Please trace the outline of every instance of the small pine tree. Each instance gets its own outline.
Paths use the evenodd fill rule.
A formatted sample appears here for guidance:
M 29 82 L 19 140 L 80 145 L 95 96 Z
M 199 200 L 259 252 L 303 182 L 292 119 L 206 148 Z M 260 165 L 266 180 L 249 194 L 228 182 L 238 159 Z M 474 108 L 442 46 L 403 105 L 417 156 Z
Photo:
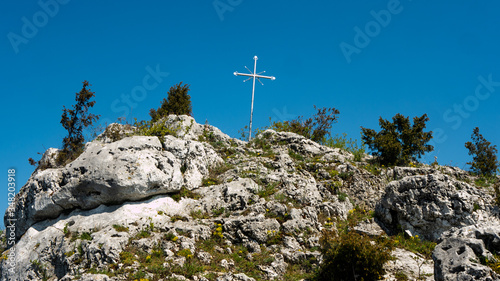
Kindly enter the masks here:
M 154 123 L 163 117 L 167 116 L 170 114 L 181 115 L 185 115 L 192 116 L 192 107 L 189 93 L 189 85 L 187 84 L 182 85 L 183 82 L 182 82 L 170 88 L 167 99 L 164 98 L 161 105 L 157 110 L 153 109 L 150 110 L 150 115 Z
M 471 170 L 475 173 L 481 175 L 490 176 L 496 173 L 498 166 L 497 157 L 496 153 L 498 152 L 495 145 L 491 145 L 491 143 L 484 138 L 479 132 L 479 128 L 477 126 L 473 131 L 471 138 L 473 142 L 466 142 L 465 146 L 469 151 L 468 155 L 473 155 L 473 161 L 466 163 L 471 166 Z
M 78 93 L 77 92 L 75 97 L 76 103 L 71 110 L 63 107 L 63 113 L 60 121 L 63 127 L 68 131 L 68 135 L 63 140 L 63 147 L 58 156 L 58 164 L 64 164 L 66 161 L 75 159 L 83 150 L 85 138 L 84 139 L 83 131 L 86 127 L 90 126 L 99 119 L 99 115 L 88 113 L 89 108 L 93 107 L 96 101 L 90 101 L 96 94 L 86 87 L 92 86 L 88 81 L 84 81 L 82 90 Z
M 426 114 L 413 118 L 413 125 L 410 124 L 409 118 L 398 113 L 392 118 L 393 122 L 380 118 L 379 123 L 382 130 L 378 133 L 371 129 L 362 128 L 362 140 L 373 152 L 373 156 L 378 156 L 381 164 L 388 165 L 405 165 L 412 161 L 417 161 L 425 152 L 429 152 L 433 150 L 433 146 L 427 144 L 432 138 L 432 132 L 424 132 L 425 124 L 429 119 Z

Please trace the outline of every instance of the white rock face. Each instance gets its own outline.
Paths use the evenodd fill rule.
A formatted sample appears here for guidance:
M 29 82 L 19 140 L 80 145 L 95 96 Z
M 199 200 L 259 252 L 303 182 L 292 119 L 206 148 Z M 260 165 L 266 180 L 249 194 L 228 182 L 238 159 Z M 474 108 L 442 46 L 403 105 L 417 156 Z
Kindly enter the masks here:
M 488 203 L 493 201 L 491 197 L 476 188 L 443 174 L 430 174 L 422 176 L 410 176 L 390 183 L 386 188 L 386 192 L 378 205 L 376 210 L 382 223 L 389 228 L 396 229 L 399 225 L 402 229 L 410 231 L 412 235 L 418 235 L 428 240 L 436 241 L 442 233 L 454 227 L 460 227 L 474 224 L 481 220 L 486 220 L 493 207 Z
M 409 279 L 407 280 L 434 280 L 434 265 L 432 260 L 426 260 L 421 256 L 406 250 L 397 248 L 390 253 L 395 259 L 388 262 L 384 267 L 387 271 L 392 273 L 384 275 L 383 280 L 392 281 L 398 280 L 394 273 L 404 273 Z
M 496 274 L 492 269 L 482 263 L 486 259 L 493 262 L 495 259 L 492 253 L 498 253 L 500 250 L 500 220 L 492 217 L 489 221 L 485 221 L 478 224 L 450 230 L 444 233 L 441 238 L 433 253 L 433 257 L 435 264 L 435 268 L 436 280 L 440 281 L 451 280 L 472 280 L 471 277 L 475 280 L 500 280 L 500 275 Z
M 182 184 L 189 189 L 197 188 L 201 185 L 203 177 L 209 174 L 209 167 L 212 167 L 223 162 L 223 161 L 213 149 L 208 144 L 190 140 L 182 140 L 170 135 L 167 135 L 164 140 L 164 145 L 165 151 L 169 152 L 180 162 L 180 166 L 184 170 Z
M 118 204 L 124 202 L 141 200 L 155 195 L 172 193 L 180 190 L 183 185 L 192 188 L 199 186 L 203 177 L 208 174 L 208 167 L 223 161 L 208 144 L 190 140 L 186 141 L 167 136 L 165 141 L 164 148 L 157 137 L 133 136 L 110 143 L 95 141 L 87 144 L 83 153 L 74 161 L 62 168 L 51 168 L 44 170 L 37 170 L 32 176 L 16 198 L 16 212 L 14 218 L 17 219 L 16 232 L 17 239 L 35 222 L 56 217 L 65 211 L 70 211 L 77 208 L 82 209 L 90 209 L 95 208 L 102 204 Z
M 12 218 L 16 219 L 16 244 L 4 253 L 0 263 L 0 280 L 63 280 L 124 280 L 132 277 L 129 273 L 146 272 L 141 278 L 165 280 L 169 278 L 180 280 L 283 280 L 290 271 L 314 272 L 323 261 L 320 238 L 324 230 L 335 230 L 356 209 L 364 217 L 352 230 L 374 237 L 402 228 L 409 235 L 416 235 L 439 242 L 431 261 L 403 249 L 395 249 L 392 254 L 396 258 L 387 263 L 385 280 L 398 280 L 398 273 L 403 272 L 411 281 L 420 278 L 441 280 L 498 280 L 496 275 L 487 267 L 478 263 L 482 257 L 493 258 L 492 253 L 500 251 L 500 224 L 497 207 L 491 206 L 492 197 L 476 187 L 464 182 L 474 182 L 472 177 L 462 170 L 445 167 L 376 167 L 365 161 L 355 162 L 352 154 L 341 149 L 322 146 L 296 134 L 267 130 L 248 143 L 230 138 L 214 126 L 197 124 L 192 117 L 171 115 L 161 121 L 173 134 L 160 138 L 149 136 L 130 136 L 136 129 L 126 125 L 115 124 L 95 140 L 87 144 L 83 153 L 75 160 L 64 167 L 55 168 L 58 149 L 49 149 L 44 155 L 37 169 L 15 199 L 16 212 Z M 10 264 L 9 254 L 17 257 L 16 269 L 11 271 Z M 255 266 L 249 272 L 238 272 L 252 261 Z M 211 269 L 193 274 L 186 270 L 199 270 L 201 264 Z M 376 205 L 377 218 L 370 217 Z
M 50 272 L 54 272 L 55 277 L 62 278 L 70 271 L 69 263 L 80 258 L 84 264 L 92 264 L 97 267 L 119 261 L 119 256 L 132 234 L 145 228 L 151 223 L 160 229 L 168 230 L 172 228 L 173 224 L 165 223 L 169 221 L 164 218 L 174 216 L 188 216 L 190 200 L 184 200 L 176 203 L 172 198 L 159 196 L 140 202 L 132 202 L 108 207 L 103 205 L 91 210 L 75 210 L 66 215 L 62 215 L 56 219 L 45 220 L 32 225 L 15 246 L 10 249 L 18 257 L 15 272 L 11 274 L 7 263 L 1 264 L 2 280 L 38 280 L 36 270 L 31 261 L 39 261 Z M 65 236 L 65 232 L 70 233 L 92 233 L 92 241 L 81 240 L 84 255 L 80 257 L 78 252 Z M 199 228 L 198 235 L 206 238 L 209 234 L 209 229 Z M 118 232 L 112 225 L 124 226 L 130 229 L 126 232 Z

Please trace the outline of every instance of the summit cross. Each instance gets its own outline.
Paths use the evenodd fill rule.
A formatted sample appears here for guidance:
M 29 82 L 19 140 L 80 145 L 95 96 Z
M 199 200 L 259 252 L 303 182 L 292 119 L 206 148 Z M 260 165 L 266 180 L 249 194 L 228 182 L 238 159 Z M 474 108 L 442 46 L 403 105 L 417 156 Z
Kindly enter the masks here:
M 249 141 L 251 141 L 252 131 L 252 127 L 253 107 L 254 101 L 255 85 L 255 81 L 257 80 L 263 85 L 259 78 L 269 79 L 271 80 L 275 80 L 275 76 L 269 76 L 259 75 L 261 74 L 265 72 L 265 71 L 260 72 L 256 74 L 256 66 L 258 58 L 257 56 L 254 56 L 254 69 L 253 74 L 245 65 L 245 68 L 251 73 L 242 73 L 234 72 L 235 77 L 236 76 L 245 76 L 249 77 L 248 79 L 244 80 L 244 82 L 248 81 L 253 78 L 252 100 L 251 103 L 251 112 L 249 130 Z

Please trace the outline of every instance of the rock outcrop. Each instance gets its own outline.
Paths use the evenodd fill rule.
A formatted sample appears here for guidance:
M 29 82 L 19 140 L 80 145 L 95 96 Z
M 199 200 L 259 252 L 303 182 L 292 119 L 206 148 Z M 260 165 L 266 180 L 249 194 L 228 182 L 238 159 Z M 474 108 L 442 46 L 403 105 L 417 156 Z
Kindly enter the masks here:
M 38 221 L 57 217 L 62 213 L 77 209 L 92 209 L 104 204 L 118 204 L 128 201 L 136 201 L 160 194 L 168 194 L 179 191 L 183 185 L 192 188 L 199 186 L 203 177 L 208 175 L 208 167 L 221 163 L 222 159 L 218 155 L 211 147 L 204 143 L 167 137 L 163 145 L 157 137 L 133 136 L 110 143 L 103 143 L 96 141 L 87 144 L 84 152 L 74 161 L 62 168 L 52 168 L 41 170 L 34 174 L 15 199 L 16 212 L 13 218 L 17 220 L 16 229 L 16 238 L 19 239 L 29 227 Z
M 488 222 L 484 222 L 477 225 L 472 225 L 445 232 L 440 238 L 440 242 L 436 247 L 433 254 L 433 258 L 435 263 L 435 280 L 441 281 L 448 280 L 500 280 L 500 275 L 494 272 L 487 264 L 492 263 L 496 267 L 500 265 L 500 261 L 496 261 L 493 253 L 500 253 L 500 221 L 494 220 Z
M 409 176 L 388 184 L 384 195 L 377 206 L 376 211 L 380 221 L 393 232 L 401 229 L 410 231 L 412 235 L 417 235 L 428 240 L 435 241 L 446 231 L 452 228 L 472 225 L 489 218 L 495 211 L 491 203 L 493 201 L 492 197 L 466 183 L 455 179 L 448 175 L 437 173 L 427 175 Z
M 171 134 L 164 137 L 134 135 L 138 130 L 129 126 L 113 124 L 95 140 L 87 144 L 83 153 L 75 160 L 63 167 L 56 167 L 57 149 L 47 149 L 38 167 L 14 200 L 15 245 L 4 251 L 0 260 L 0 275 L 2 280 L 166 280 L 279 280 L 289 278 L 307 278 L 324 261 L 320 251 L 320 237 L 324 230 L 333 229 L 350 215 L 355 207 L 365 214 L 375 210 L 378 216 L 365 218 L 352 229 L 373 238 L 399 231 L 438 242 L 432 259 L 400 248 L 393 249 L 394 259 L 386 264 L 386 280 L 399 280 L 401 273 L 411 280 L 419 278 L 446 280 L 497 280 L 497 274 L 480 262 L 500 251 L 500 226 L 491 223 L 488 229 L 486 222 L 497 222 L 497 209 L 491 205 L 492 197 L 469 183 L 471 176 L 462 170 L 446 167 L 378 167 L 368 162 L 369 156 L 356 163 L 353 154 L 340 149 L 323 146 L 296 134 L 268 130 L 261 133 L 251 143 L 232 139 L 213 126 L 197 124 L 191 116 L 172 116 L 162 121 Z M 9 263 L 16 257 L 16 264 Z

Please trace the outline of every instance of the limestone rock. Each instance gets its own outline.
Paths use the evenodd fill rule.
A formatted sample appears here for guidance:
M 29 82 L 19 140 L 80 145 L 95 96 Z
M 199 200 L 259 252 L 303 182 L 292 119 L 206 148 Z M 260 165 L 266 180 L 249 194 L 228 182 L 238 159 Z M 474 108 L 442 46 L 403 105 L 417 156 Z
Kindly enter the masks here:
M 180 161 L 180 166 L 184 172 L 182 173 L 183 179 L 183 185 L 189 189 L 193 189 L 201 185 L 203 177 L 207 176 L 209 172 L 209 167 L 212 167 L 223 162 L 223 161 L 213 149 L 210 145 L 196 141 L 179 139 L 170 135 L 165 136 L 163 147 L 165 151 L 172 153 L 176 160 Z
M 108 281 L 112 279 L 107 276 L 108 275 L 102 274 L 85 274 L 79 279 L 76 280 L 81 281 Z
M 235 274 L 229 273 L 217 278 L 217 281 L 255 281 L 255 279 L 247 276 L 246 274 L 242 273 Z
M 354 230 L 358 232 L 369 236 L 376 237 L 381 235 L 385 233 L 383 229 L 372 219 L 368 220 L 363 221 L 354 227 Z
M 377 206 L 376 210 L 378 218 L 389 230 L 396 230 L 399 226 L 404 230 L 409 230 L 414 235 L 418 235 L 428 240 L 436 241 L 442 233 L 454 227 L 460 227 L 470 225 L 485 219 L 486 213 L 492 211 L 492 206 L 488 203 L 493 201 L 490 196 L 463 182 L 454 179 L 447 175 L 439 174 L 428 174 L 430 175 L 411 176 L 389 183 L 386 188 L 385 194 Z
M 76 160 L 61 168 L 52 168 L 44 170 L 37 170 L 18 194 L 15 201 L 16 211 L 13 218 L 17 219 L 16 230 L 17 239 L 35 222 L 56 217 L 60 214 L 77 208 L 84 209 L 90 209 L 95 208 L 102 204 L 118 204 L 124 202 L 141 200 L 159 194 L 166 194 L 178 191 L 184 185 L 193 188 L 201 184 L 202 177 L 208 175 L 208 167 L 223 161 L 210 146 L 194 141 L 187 141 L 168 138 L 164 145 L 165 151 L 157 137 L 133 136 L 110 143 L 95 141 L 87 144 L 85 150 Z M 183 166 L 187 168 L 184 175 L 181 170 Z
M 384 268 L 387 272 L 383 279 L 384 280 L 392 281 L 401 280 L 396 278 L 399 275 L 403 274 L 407 276 L 408 280 L 434 280 L 434 266 L 432 260 L 427 260 L 421 256 L 413 253 L 409 251 L 402 249 L 397 248 L 393 250 L 391 254 L 395 259 L 390 261 L 384 265 Z
M 196 208 L 203 209 L 204 212 L 211 212 L 223 208 L 234 211 L 239 210 L 243 210 L 247 208 L 251 200 L 258 201 L 258 197 L 256 194 L 259 188 L 257 184 L 252 179 L 244 178 L 227 183 L 199 188 L 197 192 L 204 195 L 204 196 L 197 204 Z
M 500 275 L 496 274 L 492 269 L 482 263 L 486 260 L 494 261 L 495 259 L 492 253 L 497 253 L 500 249 L 500 223 L 498 219 L 493 221 L 486 222 L 473 226 L 468 226 L 458 229 L 453 229 L 444 233 L 439 243 L 436 247 L 433 253 L 433 257 L 435 264 L 435 277 L 437 281 L 446 280 L 500 280 Z
M 57 167 L 57 158 L 59 153 L 59 149 L 54 148 L 50 148 L 45 151 L 45 152 L 42 156 L 42 157 L 39 163 L 39 167 L 42 168 L 52 168 Z
M 4 219 L 16 218 L 16 244 L 4 252 L 0 264 L 0 280 L 43 280 L 42 272 L 46 272 L 49 280 L 123 280 L 130 277 L 128 273 L 143 270 L 147 279 L 175 278 L 179 280 L 255 280 L 245 274 L 265 280 L 282 280 L 291 269 L 312 272 L 324 261 L 320 251 L 320 238 L 325 229 L 335 230 L 351 214 L 353 209 L 371 211 L 377 206 L 377 218 L 366 219 L 356 226 L 355 230 L 373 237 L 396 230 L 400 226 L 409 234 L 440 241 L 434 254 L 436 280 L 469 280 L 475 275 L 493 280 L 497 276 L 477 262 L 481 256 L 492 258 L 491 253 L 500 251 L 498 209 L 490 205 L 492 197 L 466 182 L 474 182 L 465 171 L 448 167 L 377 167 L 365 160 L 356 163 L 352 154 L 343 150 L 320 145 L 296 134 L 266 130 L 249 143 L 232 139 L 213 126 L 197 124 L 192 117 L 171 115 L 161 120 L 171 134 L 161 138 L 148 136 L 129 136 L 136 131 L 131 126 L 115 124 L 95 140 L 87 144 L 83 153 L 74 161 L 63 167 L 55 167 L 58 149 L 49 149 L 30 179 L 15 198 L 16 211 L 11 218 L 8 212 Z M 395 249 L 392 254 L 397 258 L 386 264 L 386 280 L 396 280 L 400 271 L 413 281 L 420 276 L 432 280 L 433 261 L 401 249 Z M 192 274 L 185 272 L 201 264 L 212 267 L 206 272 Z M 9 254 L 17 256 L 17 270 L 13 273 L 9 272 Z M 245 259 L 255 264 L 251 272 L 243 272 Z M 6 248 L 5 240 L 11 233 L 1 233 L 0 248 Z M 209 176 L 219 184 L 201 186 Z M 110 277 L 94 272 L 107 272 L 117 275 Z M 454 256 L 461 267 L 449 262 Z
M 492 269 L 480 263 L 479 256 L 480 258 L 482 253 L 491 256 L 491 253 L 486 254 L 484 244 L 481 240 L 475 239 L 467 239 L 447 238 L 442 241 L 435 249 L 433 253 L 433 258 L 435 262 L 435 280 L 441 281 L 442 280 L 500 280 L 500 276 L 494 273 Z
M 36 260 L 45 267 L 48 272 L 54 272 L 55 277 L 62 278 L 70 272 L 70 264 L 74 264 L 75 260 L 80 260 L 81 265 L 91 265 L 96 267 L 118 262 L 120 253 L 122 252 L 130 237 L 144 229 L 151 224 L 160 227 L 165 219 L 166 215 L 186 215 L 189 203 L 183 200 L 178 203 L 169 197 L 159 196 L 140 202 L 133 202 L 112 206 L 103 206 L 90 210 L 75 210 L 66 215 L 62 215 L 56 219 L 42 221 L 33 225 L 9 251 L 14 252 L 17 259 L 17 269 L 25 268 L 28 270 L 18 270 L 13 274 L 9 274 L 9 266 L 6 262 L 1 264 L 1 280 L 6 280 L 7 276 L 11 280 L 37 280 L 36 270 L 30 262 Z M 78 239 L 75 243 L 82 244 L 83 257 L 81 256 L 70 239 L 73 234 L 79 237 L 84 232 L 91 233 L 92 241 Z M 200 232 L 200 229 L 206 226 L 193 225 L 189 230 L 193 232 Z M 126 227 L 127 231 L 117 231 L 112 225 Z M 169 228 L 174 228 L 171 222 Z M 159 215 L 160 211 L 166 214 Z

